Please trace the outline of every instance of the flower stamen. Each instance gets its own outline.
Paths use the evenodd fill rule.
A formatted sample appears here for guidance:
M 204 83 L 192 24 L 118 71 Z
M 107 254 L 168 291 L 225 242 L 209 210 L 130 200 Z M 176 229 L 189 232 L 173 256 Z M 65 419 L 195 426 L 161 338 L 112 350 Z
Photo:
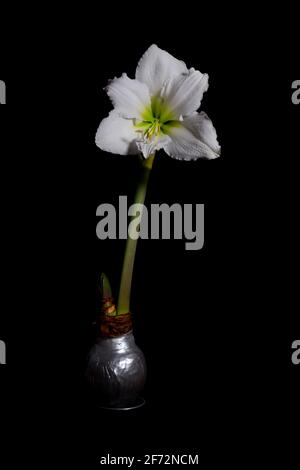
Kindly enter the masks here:
M 149 140 L 152 140 L 153 137 L 159 137 L 161 130 L 161 124 L 159 120 L 160 119 L 155 118 L 148 128 L 144 133 L 145 138 Z

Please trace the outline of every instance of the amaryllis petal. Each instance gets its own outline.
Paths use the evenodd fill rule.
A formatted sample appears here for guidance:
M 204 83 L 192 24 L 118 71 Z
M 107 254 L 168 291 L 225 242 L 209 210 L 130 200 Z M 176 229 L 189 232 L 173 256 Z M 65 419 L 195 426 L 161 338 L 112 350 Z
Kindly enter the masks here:
M 171 139 L 168 144 L 164 148 L 167 154 L 172 157 L 181 160 L 196 160 L 200 158 L 213 159 L 218 157 L 219 155 L 215 152 L 205 143 L 195 137 L 192 132 L 185 127 L 183 122 L 177 126 L 172 128 L 167 132 Z
M 143 154 L 144 158 L 147 158 L 154 154 L 157 151 L 161 149 L 165 149 L 165 147 L 169 144 L 171 139 L 168 135 L 160 135 L 160 136 L 150 140 L 145 139 L 137 140 L 136 144 L 141 153 Z
M 165 83 L 181 74 L 189 72 L 184 62 L 178 60 L 170 54 L 154 45 L 152 45 L 144 54 L 138 64 L 136 71 L 136 79 L 143 83 L 145 83 L 148 87 L 152 96 L 158 95 Z
M 218 156 L 220 155 L 221 149 L 217 139 L 217 134 L 212 122 L 209 118 L 204 112 L 198 113 L 197 112 L 187 117 L 186 117 L 182 123 L 194 136 L 208 146 Z
M 182 116 L 185 116 L 191 114 L 199 108 L 204 93 L 208 88 L 208 75 L 192 69 L 186 74 L 178 77 L 166 83 L 162 93 L 163 98 L 167 103 L 173 119 L 178 119 Z
M 138 154 L 139 150 L 136 145 L 135 141 L 137 136 L 132 120 L 123 118 L 119 116 L 118 112 L 114 110 L 109 115 L 109 116 L 102 121 L 98 129 L 96 136 L 96 145 L 105 151 L 121 155 Z
M 151 106 L 150 94 L 147 86 L 137 80 L 130 79 L 125 73 L 122 77 L 114 79 L 110 82 L 106 89 L 108 94 L 111 99 L 116 111 L 123 117 L 140 119 L 143 114 L 145 109 Z

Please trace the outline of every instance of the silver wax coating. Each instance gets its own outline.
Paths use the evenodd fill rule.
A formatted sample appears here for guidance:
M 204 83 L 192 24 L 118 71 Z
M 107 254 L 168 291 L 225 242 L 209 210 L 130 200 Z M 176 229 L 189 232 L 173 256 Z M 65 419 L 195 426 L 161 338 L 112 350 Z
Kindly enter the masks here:
M 120 408 L 134 406 L 144 386 L 146 378 L 146 364 L 144 355 L 136 344 L 132 331 L 122 336 L 114 338 L 100 338 L 92 348 L 89 354 L 86 376 L 95 393 L 96 399 L 99 405 Z

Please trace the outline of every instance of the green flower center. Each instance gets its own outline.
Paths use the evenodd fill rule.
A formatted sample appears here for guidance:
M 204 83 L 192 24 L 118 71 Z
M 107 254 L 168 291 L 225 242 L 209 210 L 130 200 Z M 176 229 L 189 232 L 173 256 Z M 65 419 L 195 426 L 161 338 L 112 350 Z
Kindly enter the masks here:
M 163 99 L 159 97 L 153 97 L 151 101 L 151 105 L 146 108 L 142 113 L 142 120 L 134 125 L 136 129 L 143 132 L 144 137 L 148 140 L 152 140 L 153 138 L 157 138 L 163 134 L 167 135 L 171 128 L 177 127 L 180 125 L 180 121 L 174 119 L 171 111 Z

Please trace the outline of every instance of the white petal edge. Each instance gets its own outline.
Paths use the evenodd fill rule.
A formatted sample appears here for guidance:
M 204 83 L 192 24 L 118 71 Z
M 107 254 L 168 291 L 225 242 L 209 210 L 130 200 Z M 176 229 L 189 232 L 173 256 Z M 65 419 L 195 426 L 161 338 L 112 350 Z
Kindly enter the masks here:
M 110 111 L 110 115 L 101 122 L 96 134 L 96 145 L 104 151 L 121 155 L 133 155 L 139 153 L 136 143 L 137 134 L 134 127 L 132 120 L 121 118 L 116 110 Z
M 122 77 L 113 79 L 106 88 L 106 90 L 115 108 L 122 117 L 140 119 L 145 109 L 151 105 L 151 101 L 149 91 L 147 86 L 137 80 L 131 79 L 124 73 Z
M 167 133 L 171 138 L 169 142 L 164 148 L 165 151 L 170 157 L 181 160 L 196 160 L 201 158 L 210 159 L 214 159 L 219 157 L 219 154 L 214 151 L 205 143 L 195 137 L 190 130 L 185 127 L 183 122 L 181 125 L 175 128 L 173 128 Z
M 160 137 L 156 138 L 154 138 L 151 140 L 142 139 L 137 141 L 136 144 L 138 148 L 142 154 L 145 159 L 149 158 L 152 155 L 157 151 L 161 149 L 165 149 L 168 144 L 169 144 L 171 140 L 169 136 L 167 135 L 161 135 Z
M 177 59 L 167 52 L 159 48 L 156 44 L 151 45 L 140 60 L 136 70 L 136 79 L 147 85 L 152 96 L 157 95 L 161 90 L 165 82 L 175 78 L 181 74 L 189 72 L 184 62 Z
M 198 113 L 196 112 L 191 115 L 186 117 L 182 123 L 194 136 L 208 146 L 214 152 L 219 156 L 221 152 L 221 148 L 218 142 L 217 138 L 217 134 L 212 122 L 205 112 Z
M 162 91 L 162 95 L 165 100 L 170 111 L 175 119 L 179 119 L 179 117 L 188 115 L 196 111 L 200 106 L 203 95 L 208 88 L 208 75 L 192 69 L 188 73 L 166 83 L 164 88 Z

